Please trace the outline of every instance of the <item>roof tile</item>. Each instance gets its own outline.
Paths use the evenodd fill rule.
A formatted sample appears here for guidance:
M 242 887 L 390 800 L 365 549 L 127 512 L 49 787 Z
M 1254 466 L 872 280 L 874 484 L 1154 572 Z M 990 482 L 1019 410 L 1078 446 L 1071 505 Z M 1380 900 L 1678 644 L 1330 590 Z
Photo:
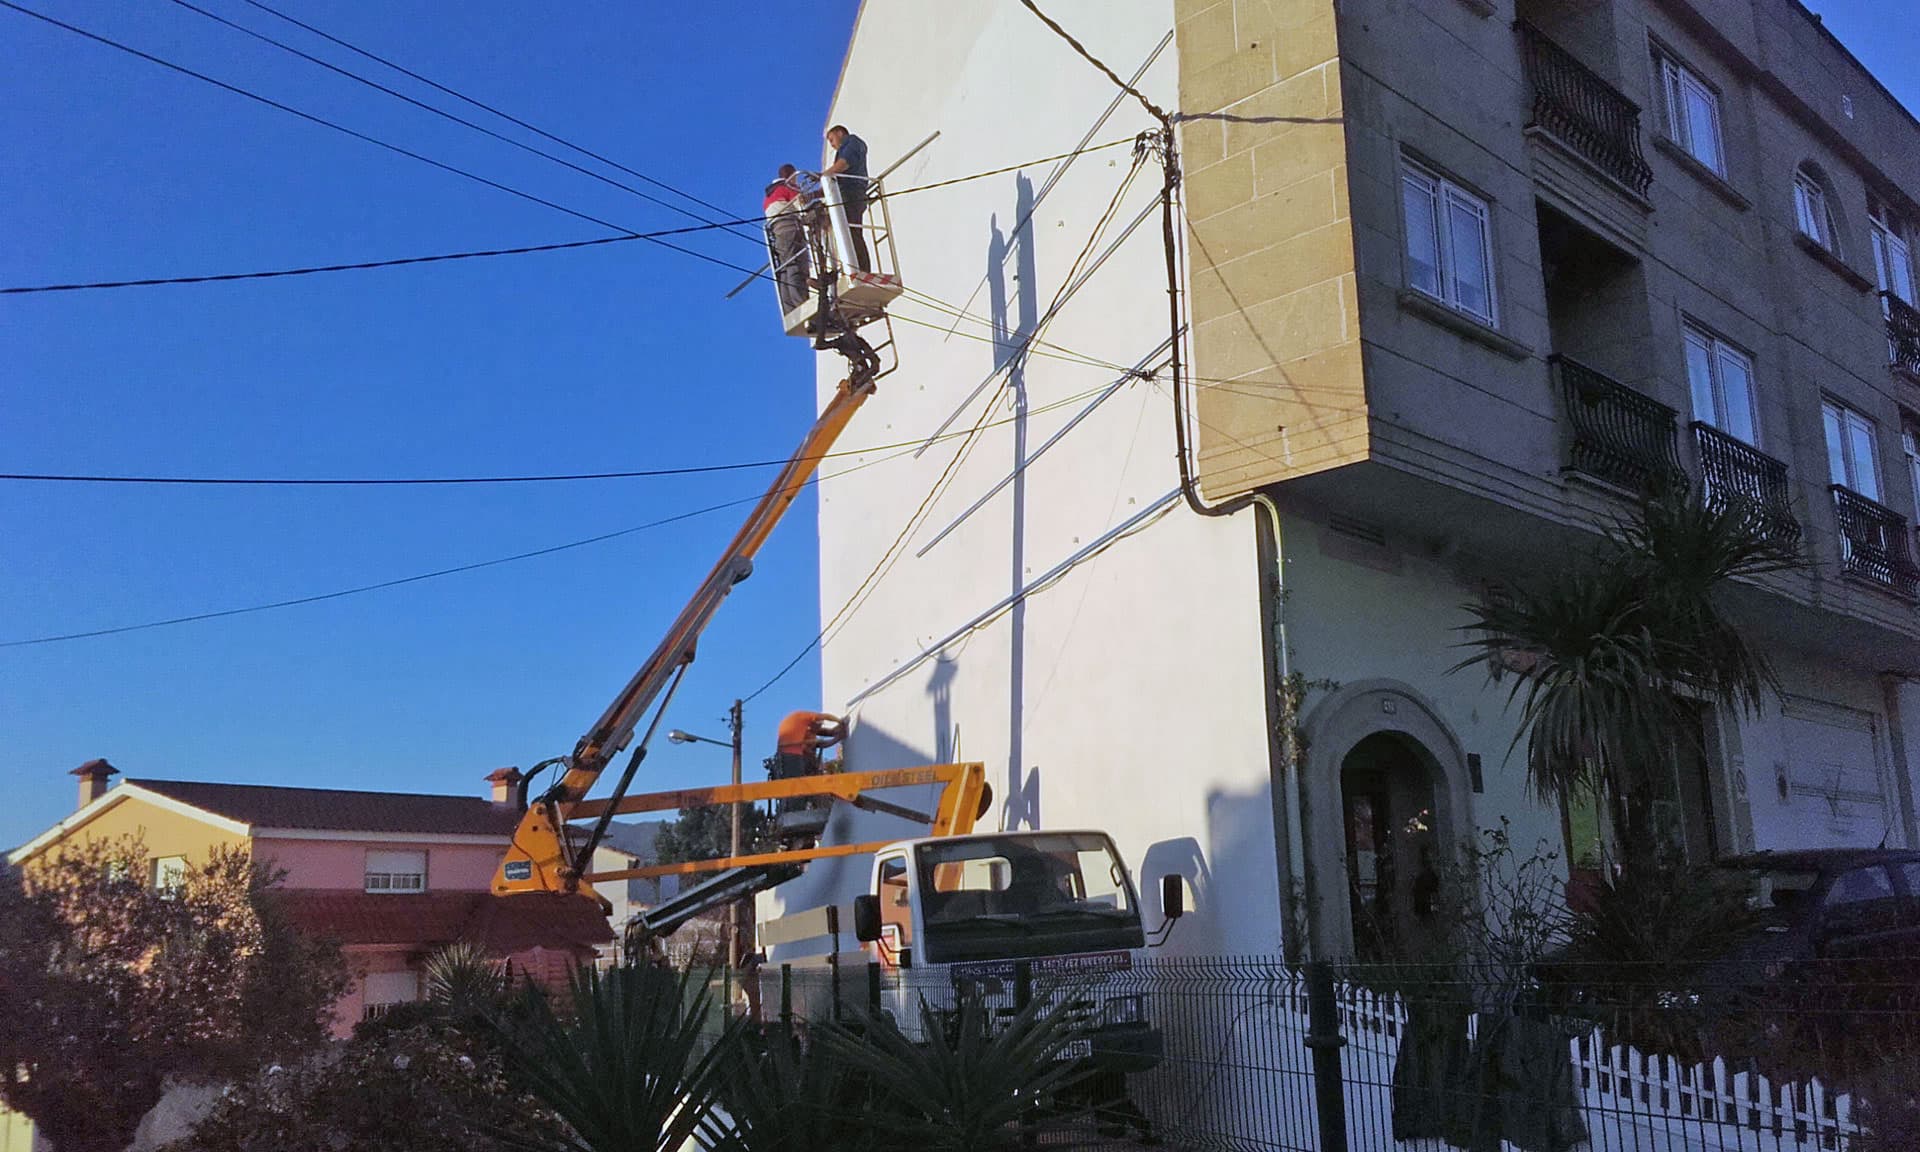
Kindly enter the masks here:
M 388 833 L 510 835 L 518 823 L 519 813 L 480 797 L 431 795 L 151 779 L 129 779 L 125 783 L 258 828 Z
M 600 908 L 590 899 L 553 893 L 533 893 L 503 897 L 484 892 L 448 892 L 401 894 L 375 894 L 352 891 L 290 890 L 278 894 L 293 923 L 306 933 L 348 945 L 401 945 L 427 949 L 463 940 L 479 944 L 492 953 L 503 955 L 538 947 L 591 949 L 615 938 Z

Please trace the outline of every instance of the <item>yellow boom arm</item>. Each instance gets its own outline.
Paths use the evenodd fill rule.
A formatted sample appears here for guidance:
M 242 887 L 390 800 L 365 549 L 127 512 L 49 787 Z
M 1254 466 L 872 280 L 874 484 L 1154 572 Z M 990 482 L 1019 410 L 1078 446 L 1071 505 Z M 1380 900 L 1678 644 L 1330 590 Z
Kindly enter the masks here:
M 656 649 L 576 746 L 559 783 L 531 804 L 521 820 L 494 879 L 492 890 L 501 895 L 538 891 L 577 891 L 585 862 L 578 859 L 564 832 L 568 820 L 585 817 L 580 804 L 608 764 L 630 741 L 642 717 L 681 670 L 693 661 L 697 641 L 734 585 L 750 576 L 753 558 L 872 390 L 871 369 L 856 368 L 853 377 L 843 382 L 798 449 L 785 465 Z
M 976 762 L 882 771 L 828 774 L 757 783 L 632 795 L 613 801 L 591 801 L 576 806 L 576 819 L 594 818 L 610 808 L 616 814 L 671 810 L 742 802 L 824 795 L 855 803 L 866 793 L 881 789 L 940 783 L 943 790 L 929 822 L 931 836 L 965 835 L 972 831 L 986 795 L 984 766 Z M 581 878 L 587 882 L 686 874 L 742 867 L 794 863 L 874 852 L 891 841 L 876 841 L 588 873 Z

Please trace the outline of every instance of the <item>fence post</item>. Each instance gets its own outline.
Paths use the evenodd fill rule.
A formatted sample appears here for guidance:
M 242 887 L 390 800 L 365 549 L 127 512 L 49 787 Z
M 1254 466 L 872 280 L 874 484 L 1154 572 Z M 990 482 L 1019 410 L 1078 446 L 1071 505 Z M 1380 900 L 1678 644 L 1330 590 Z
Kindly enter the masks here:
M 793 1023 L 792 1000 L 792 965 L 784 962 L 781 967 L 780 1017 L 783 1028 L 790 1036 Z
M 830 984 L 830 1018 L 837 1022 L 841 1017 L 841 991 L 840 984 L 841 974 L 839 961 L 840 945 L 840 937 L 839 908 L 837 904 L 828 904 L 825 909 L 827 924 L 831 939 L 831 952 L 828 958 L 828 964 Z
M 867 986 L 868 1006 L 872 1016 L 878 1017 L 881 1010 L 882 988 L 882 978 L 881 967 L 878 961 L 870 961 L 867 967 Z
M 1332 965 L 1326 961 L 1313 961 L 1306 965 L 1309 1031 L 1304 1043 L 1311 1050 L 1318 1120 L 1319 1152 L 1348 1152 L 1340 1049 L 1347 1043 L 1341 1032 Z

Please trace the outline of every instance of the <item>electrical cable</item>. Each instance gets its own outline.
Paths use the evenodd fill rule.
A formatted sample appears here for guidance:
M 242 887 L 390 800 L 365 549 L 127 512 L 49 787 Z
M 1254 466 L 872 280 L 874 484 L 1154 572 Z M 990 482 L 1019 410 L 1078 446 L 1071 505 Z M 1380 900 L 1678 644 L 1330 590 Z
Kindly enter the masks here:
M 231 609 L 219 610 L 94 630 L 0 642 L 0 649 L 106 636 L 253 613 L 332 600 L 564 552 L 634 534 L 762 500 L 764 492 L 722 502 L 581 539 L 504 556 L 328 592 Z M 840 470 L 834 476 L 842 476 L 899 457 L 904 452 Z M 824 478 L 817 475 L 808 479 L 801 487 L 817 484 Z
M 374 477 L 306 478 L 262 477 L 203 477 L 16 473 L 0 474 L 0 481 L 134 484 L 141 485 L 334 487 L 417 486 L 562 482 L 681 476 L 779 466 L 792 462 L 790 458 L 656 469 L 584 473 L 405 478 Z M 824 453 L 807 459 L 817 461 L 916 448 L 930 441 L 924 438 Z M 1103 385 L 1030 409 L 1029 416 L 1061 408 L 1105 391 Z M 986 425 L 991 428 L 1012 423 L 1021 417 L 1010 416 Z M 955 432 L 936 437 L 933 442 L 961 437 L 967 433 Z
M 986 417 L 994 408 L 990 401 L 916 511 L 876 568 L 822 633 L 818 643 L 829 643 L 843 622 L 859 610 L 878 583 L 905 554 L 905 541 L 917 530 L 979 441 L 978 434 L 987 428 Z M 1082 268 L 1111 223 L 1141 167 L 1141 158 L 1138 154 L 1074 260 L 1050 303 L 1018 346 L 1003 359 L 1001 371 L 1009 377 L 1024 370 L 1023 357 L 1085 281 L 1079 277 Z M 1121 372 L 1132 375 L 1132 369 L 1120 368 Z M 1016 413 L 1015 419 L 1032 413 Z
M 1124 81 L 1107 65 L 1092 54 L 1081 42 L 1048 16 L 1031 0 L 1021 0 L 1022 5 L 1066 42 L 1083 58 L 1101 72 L 1116 86 L 1139 102 L 1154 119 L 1166 125 L 1171 123 L 1170 115 L 1133 86 Z
M 836 613 L 802 649 L 774 675 L 743 699 L 748 702 L 765 693 L 792 671 L 808 654 L 829 641 L 831 634 L 865 602 L 866 594 L 905 552 L 904 544 L 917 528 L 969 452 L 999 396 L 997 391 L 982 408 L 981 416 L 965 434 L 963 441 L 924 496 L 920 503 L 878 561 Z M 1027 349 L 1038 339 L 1047 324 L 1085 281 L 1075 282 L 1080 267 L 1097 243 L 1141 168 L 1142 157 L 1138 154 L 1085 244 L 1081 248 L 1043 317 L 1002 362 L 1002 371 L 1016 370 Z M 1030 413 L 1016 413 L 1015 420 L 1030 417 Z
M 211 76 L 16 3 L 15 0 L 0 0 L 0 6 L 280 111 L 516 197 L 576 217 L 629 238 L 639 239 L 737 272 L 758 275 L 755 270 L 661 239 L 650 239 L 633 230 L 433 158 Z
M 760 215 L 707 221 L 698 225 L 638 232 L 620 230 L 622 234 L 585 240 L 344 263 L 231 273 L 5 287 L 0 287 L 0 295 L 11 295 L 257 280 L 337 272 L 368 270 L 471 259 L 561 251 L 698 233 L 743 225 L 763 225 L 768 217 Z M 1129 138 L 981 173 L 958 177 L 936 184 L 888 192 L 888 197 L 899 197 L 1074 156 L 1129 142 Z M 905 294 L 953 316 L 990 326 L 991 320 L 961 310 L 930 295 L 906 287 Z M 770 279 L 763 271 L 755 279 Z
M 102 629 L 0 642 L 0 648 L 20 647 L 105 636 L 259 612 L 337 599 L 563 552 L 650 530 L 763 499 L 763 493 L 729 500 L 590 537 L 505 556 L 324 593 L 230 609 L 188 615 Z M 808 487 L 904 457 L 922 442 L 915 440 L 893 446 L 888 455 L 855 464 L 828 475 L 815 474 L 799 487 Z M 1078 403 L 1102 390 L 1097 388 L 1053 402 L 1036 412 Z M 868 448 L 860 452 L 883 450 Z
M 194 4 L 189 0 L 171 0 L 175 5 L 378 91 L 531 154 L 545 159 L 704 224 L 714 224 L 712 220 L 654 195 L 425 102 Z M 757 244 L 762 242 L 751 233 L 736 231 L 727 226 L 730 233 Z
M 623 234 L 584 240 L 348 263 L 235 273 L 9 287 L 0 288 L 0 295 L 10 295 L 273 279 L 336 272 L 370 270 L 413 265 L 570 250 L 707 231 L 727 226 L 724 222 L 642 233 Z
M 726 217 L 727 210 L 672 185 L 622 164 L 604 155 L 565 139 L 412 70 L 285 13 L 259 0 L 244 0 L 250 5 L 321 38 L 546 139 L 658 188 L 672 193 Z M 703 219 L 699 215 L 676 209 L 696 219 Z
M 886 190 L 874 200 L 888 199 L 947 187 L 985 178 L 1017 172 L 1029 167 L 1066 160 L 1120 146 L 1131 144 L 1135 137 L 1126 137 L 1094 145 L 1085 146 L 1069 151 L 1031 160 L 1021 164 L 1011 165 L 925 184 L 893 190 Z

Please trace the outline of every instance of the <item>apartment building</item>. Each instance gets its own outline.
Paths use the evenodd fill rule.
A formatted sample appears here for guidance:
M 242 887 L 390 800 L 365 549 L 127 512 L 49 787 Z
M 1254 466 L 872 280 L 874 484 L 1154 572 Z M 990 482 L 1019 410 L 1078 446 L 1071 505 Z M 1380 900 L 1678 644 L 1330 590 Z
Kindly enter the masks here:
M 1734 611 L 1776 663 L 1786 690 L 1758 716 L 1701 714 L 1705 756 L 1677 758 L 1661 807 L 1693 860 L 1764 848 L 1916 842 L 1913 756 L 1920 755 L 1920 572 L 1912 557 L 1920 377 L 1911 238 L 1920 221 L 1920 126 L 1796 0 L 1054 0 L 1044 8 L 1145 98 L 1176 112 L 1184 181 L 1178 232 L 1190 371 L 1181 430 L 1207 515 L 1182 497 L 1165 354 L 1170 331 L 1155 163 L 1134 172 L 1123 140 L 1158 123 L 1019 5 L 865 5 L 829 116 L 867 139 L 877 169 L 939 130 L 888 182 L 910 188 L 1074 150 L 1071 158 L 896 198 L 890 212 L 910 297 L 895 312 L 900 369 L 848 436 L 871 466 L 820 488 L 825 702 L 855 716 L 848 761 L 862 769 L 966 757 L 991 764 L 1001 826 L 1107 827 L 1139 875 L 1185 874 L 1196 906 L 1169 946 L 1192 952 L 1364 949 L 1355 907 L 1395 905 L 1431 849 L 1509 822 L 1516 845 L 1583 861 L 1597 832 L 1591 813 L 1552 811 L 1527 795 L 1506 685 L 1457 664 L 1464 602 L 1486 588 L 1536 576 L 1662 475 L 1682 475 L 1711 500 L 1743 502 L 1812 566 L 1740 590 Z M 845 880 L 819 864 L 771 903 L 802 907 Z M 1277 734 L 1298 723 L 1307 753 L 1290 764 Z

